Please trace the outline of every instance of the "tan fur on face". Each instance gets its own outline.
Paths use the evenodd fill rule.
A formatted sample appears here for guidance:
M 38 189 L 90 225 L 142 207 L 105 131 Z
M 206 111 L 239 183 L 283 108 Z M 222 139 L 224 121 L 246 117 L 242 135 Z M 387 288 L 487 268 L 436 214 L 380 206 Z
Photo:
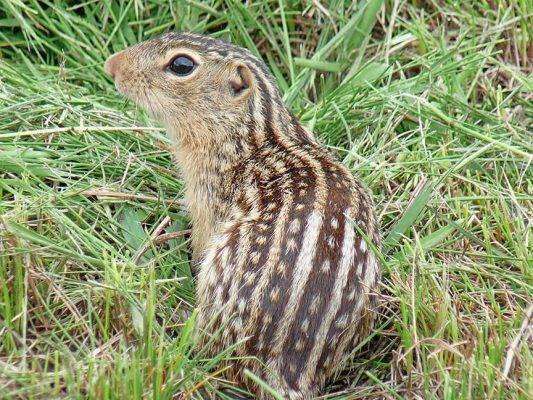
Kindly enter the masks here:
M 235 118 L 243 117 L 247 111 L 245 106 L 247 97 L 254 88 L 250 88 L 247 96 L 234 97 L 231 92 L 231 83 L 236 77 L 238 67 L 242 65 L 238 60 L 222 59 L 219 55 L 191 48 L 184 40 L 158 38 L 131 47 L 117 54 L 120 58 L 120 64 L 115 68 L 114 77 L 117 90 L 142 106 L 171 130 L 179 140 L 222 141 L 211 135 L 210 128 L 218 124 L 218 128 L 224 128 L 221 122 L 227 123 Z M 197 67 L 191 75 L 184 77 L 177 76 L 168 69 L 170 63 L 177 55 L 187 55 L 196 61 Z M 107 63 L 108 64 L 113 60 L 112 56 Z M 197 124 L 199 129 L 193 129 Z

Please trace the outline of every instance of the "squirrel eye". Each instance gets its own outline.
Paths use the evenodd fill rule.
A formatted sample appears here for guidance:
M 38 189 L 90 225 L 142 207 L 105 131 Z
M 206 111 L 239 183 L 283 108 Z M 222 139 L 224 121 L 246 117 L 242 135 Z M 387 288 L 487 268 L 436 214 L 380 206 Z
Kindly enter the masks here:
M 196 66 L 194 60 L 187 56 L 183 55 L 179 55 L 172 60 L 169 65 L 169 69 L 174 73 L 179 76 L 186 76 L 192 73 Z

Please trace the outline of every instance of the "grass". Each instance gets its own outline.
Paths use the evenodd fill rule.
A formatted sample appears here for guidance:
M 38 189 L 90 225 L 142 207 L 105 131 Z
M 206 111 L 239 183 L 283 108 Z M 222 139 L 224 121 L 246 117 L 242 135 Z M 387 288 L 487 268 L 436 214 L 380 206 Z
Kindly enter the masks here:
M 192 30 L 230 39 L 263 57 L 273 72 L 289 106 L 374 193 L 385 243 L 381 256 L 384 270 L 380 315 L 376 329 L 345 369 L 329 383 L 325 397 L 339 399 L 525 399 L 533 397 L 531 225 L 532 217 L 532 74 L 533 3 L 529 0 L 454 1 L 450 0 L 324 1 L 198 1 L 120 0 L 114 1 L 0 0 L 0 398 L 197 399 L 232 383 L 223 381 L 224 360 L 231 360 L 231 349 L 213 359 L 204 356 L 193 333 L 194 284 L 187 257 L 187 218 L 180 206 L 182 184 L 170 154 L 171 144 L 145 114 L 119 96 L 103 72 L 103 60 L 116 50 L 171 29 Z

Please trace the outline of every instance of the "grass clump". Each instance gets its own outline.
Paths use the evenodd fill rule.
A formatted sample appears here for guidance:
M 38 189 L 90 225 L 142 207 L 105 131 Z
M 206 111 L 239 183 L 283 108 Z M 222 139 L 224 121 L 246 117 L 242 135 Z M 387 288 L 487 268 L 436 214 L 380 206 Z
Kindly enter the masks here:
M 197 398 L 232 384 L 221 379 L 224 361 L 232 358 L 231 349 L 215 358 L 206 358 L 194 344 L 194 286 L 187 254 L 187 219 L 180 207 L 182 185 L 163 130 L 118 95 L 103 72 L 103 62 L 112 52 L 170 29 L 208 33 L 247 47 L 267 61 L 291 109 L 372 189 L 376 200 L 384 238 L 382 308 L 377 327 L 362 349 L 323 394 L 327 398 L 526 399 L 533 394 L 531 345 L 532 287 L 530 230 L 532 193 L 531 96 L 532 6 L 530 1 L 431 1 L 401 0 L 350 2 L 247 1 L 226 0 L 162 2 L 154 0 L 86 1 L 0 0 L 0 398 Z

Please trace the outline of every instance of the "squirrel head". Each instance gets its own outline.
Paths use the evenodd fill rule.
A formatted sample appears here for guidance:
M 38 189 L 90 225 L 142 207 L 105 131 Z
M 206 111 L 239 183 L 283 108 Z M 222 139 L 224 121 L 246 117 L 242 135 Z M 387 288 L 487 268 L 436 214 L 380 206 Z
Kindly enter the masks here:
M 201 35 L 189 33 L 168 33 L 159 37 L 134 45 L 111 56 L 105 63 L 105 71 L 114 79 L 117 90 L 145 109 L 164 124 L 175 135 L 178 140 L 187 135 L 201 135 L 208 140 L 221 131 L 232 132 L 240 126 L 246 126 L 255 107 L 274 98 L 280 104 L 280 97 L 271 75 L 264 63 L 247 50 L 220 40 Z M 257 96 L 270 98 L 257 100 Z

